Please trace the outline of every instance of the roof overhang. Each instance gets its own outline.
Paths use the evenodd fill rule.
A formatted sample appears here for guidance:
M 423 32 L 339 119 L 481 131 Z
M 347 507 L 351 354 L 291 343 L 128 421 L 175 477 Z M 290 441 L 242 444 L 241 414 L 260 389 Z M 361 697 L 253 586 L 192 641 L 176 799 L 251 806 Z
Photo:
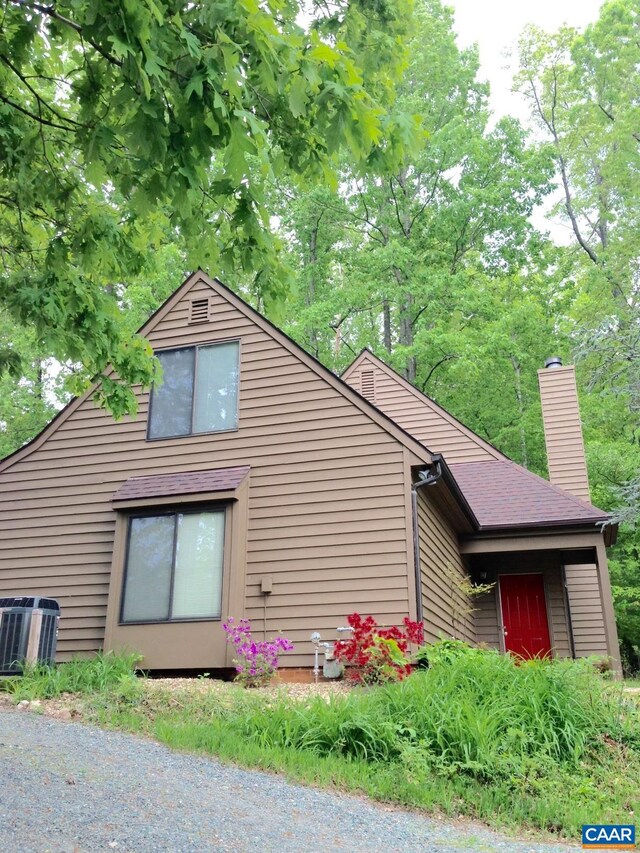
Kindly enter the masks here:
M 601 528 L 589 527 L 574 527 L 566 526 L 552 528 L 540 528 L 492 530 L 481 531 L 473 535 L 460 538 L 460 552 L 465 555 L 507 552 L 553 550 L 578 550 L 588 548 L 595 548 L 603 543 L 603 532 Z
M 412 460 L 412 466 L 414 473 L 414 484 L 420 482 L 416 472 L 427 470 L 431 472 L 439 469 L 440 475 L 428 489 L 433 487 L 443 509 L 454 524 L 454 527 L 459 535 L 470 534 L 478 530 L 478 522 L 469 504 L 464 496 L 443 457 L 439 454 L 434 454 L 432 464 L 427 466 L 419 460 Z

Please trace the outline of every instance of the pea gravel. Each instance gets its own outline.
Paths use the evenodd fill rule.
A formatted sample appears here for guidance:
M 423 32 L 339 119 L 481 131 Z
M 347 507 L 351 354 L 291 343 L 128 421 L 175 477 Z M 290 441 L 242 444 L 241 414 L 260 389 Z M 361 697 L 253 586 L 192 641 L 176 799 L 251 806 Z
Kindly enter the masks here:
M 92 853 L 96 851 L 127 853 L 318 853 L 344 850 L 350 853 L 458 853 L 471 850 L 480 853 L 564 853 L 577 847 L 511 840 L 472 824 L 453 824 L 369 802 L 361 798 L 289 784 L 276 776 L 220 764 L 215 760 L 178 753 L 147 739 L 62 721 L 27 712 L 0 710 L 0 850 L 4 853 Z

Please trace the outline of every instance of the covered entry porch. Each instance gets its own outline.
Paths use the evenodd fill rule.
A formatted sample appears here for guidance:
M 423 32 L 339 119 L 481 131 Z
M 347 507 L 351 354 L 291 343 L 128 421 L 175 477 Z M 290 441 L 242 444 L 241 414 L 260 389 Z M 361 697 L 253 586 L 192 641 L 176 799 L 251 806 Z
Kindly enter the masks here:
M 506 536 L 478 537 L 461 544 L 470 575 L 476 583 L 493 584 L 492 590 L 473 601 L 476 643 L 525 657 L 544 656 L 577 658 L 590 656 L 609 657 L 616 671 L 620 665 L 604 543 L 601 534 L 585 533 L 530 534 L 520 537 Z

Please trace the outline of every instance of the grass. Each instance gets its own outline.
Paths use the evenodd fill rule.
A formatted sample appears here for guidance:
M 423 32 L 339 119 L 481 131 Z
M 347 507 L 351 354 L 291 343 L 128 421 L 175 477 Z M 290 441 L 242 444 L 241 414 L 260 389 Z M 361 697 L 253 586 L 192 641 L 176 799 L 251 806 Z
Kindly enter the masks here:
M 278 772 L 301 783 L 364 793 L 376 799 L 455 816 L 464 815 L 482 820 L 495 827 L 542 832 L 576 840 L 582 823 L 633 823 L 640 806 L 637 781 L 640 776 L 640 705 L 627 699 L 619 686 L 605 683 L 587 663 L 534 661 L 518 666 L 509 658 L 481 650 L 467 650 L 456 656 L 437 660 L 429 671 L 417 673 L 403 682 L 327 698 L 311 696 L 302 702 L 278 693 L 260 694 L 233 686 L 195 683 L 192 689 L 174 690 L 131 676 L 132 661 L 102 655 L 90 663 L 60 665 L 51 676 L 36 670 L 10 688 L 17 699 L 57 696 L 62 683 L 76 684 L 86 718 L 105 726 L 148 734 L 176 749 L 213 755 L 246 766 Z M 69 675 L 57 675 L 69 667 Z
M 134 671 L 136 664 L 140 658 L 137 654 L 117 655 L 110 653 L 99 653 L 88 659 L 76 659 L 53 668 L 43 664 L 25 665 L 22 675 L 5 678 L 0 684 L 0 689 L 12 695 L 17 700 L 38 700 L 55 698 L 68 694 L 85 694 L 92 695 L 109 693 L 136 681 Z

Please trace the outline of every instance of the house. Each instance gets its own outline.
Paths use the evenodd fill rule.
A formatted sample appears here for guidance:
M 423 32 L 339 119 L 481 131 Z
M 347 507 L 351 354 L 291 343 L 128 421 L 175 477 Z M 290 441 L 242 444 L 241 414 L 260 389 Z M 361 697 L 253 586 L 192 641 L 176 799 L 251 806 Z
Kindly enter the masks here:
M 232 664 L 221 623 L 228 616 L 249 618 L 258 637 L 284 632 L 297 646 L 284 663 L 293 668 L 312 666 L 311 632 L 331 637 L 350 611 L 372 614 L 380 624 L 398 624 L 407 615 L 425 620 L 427 639 L 450 635 L 523 654 L 608 655 L 620 666 L 605 549 L 607 515 L 589 504 L 573 369 L 554 365 L 541 373 L 552 484 L 522 469 L 426 397 L 369 352 L 361 353 L 341 380 L 219 282 L 200 272 L 189 277 L 142 329 L 161 361 L 165 380 L 149 394 L 138 391 L 139 415 L 116 422 L 91 402 L 91 392 L 74 400 L 32 441 L 0 463 L 0 597 L 36 593 L 58 599 L 62 609 L 58 647 L 59 660 L 105 647 L 139 650 L 148 669 L 212 669 Z M 461 581 L 468 578 L 495 586 L 470 606 Z

